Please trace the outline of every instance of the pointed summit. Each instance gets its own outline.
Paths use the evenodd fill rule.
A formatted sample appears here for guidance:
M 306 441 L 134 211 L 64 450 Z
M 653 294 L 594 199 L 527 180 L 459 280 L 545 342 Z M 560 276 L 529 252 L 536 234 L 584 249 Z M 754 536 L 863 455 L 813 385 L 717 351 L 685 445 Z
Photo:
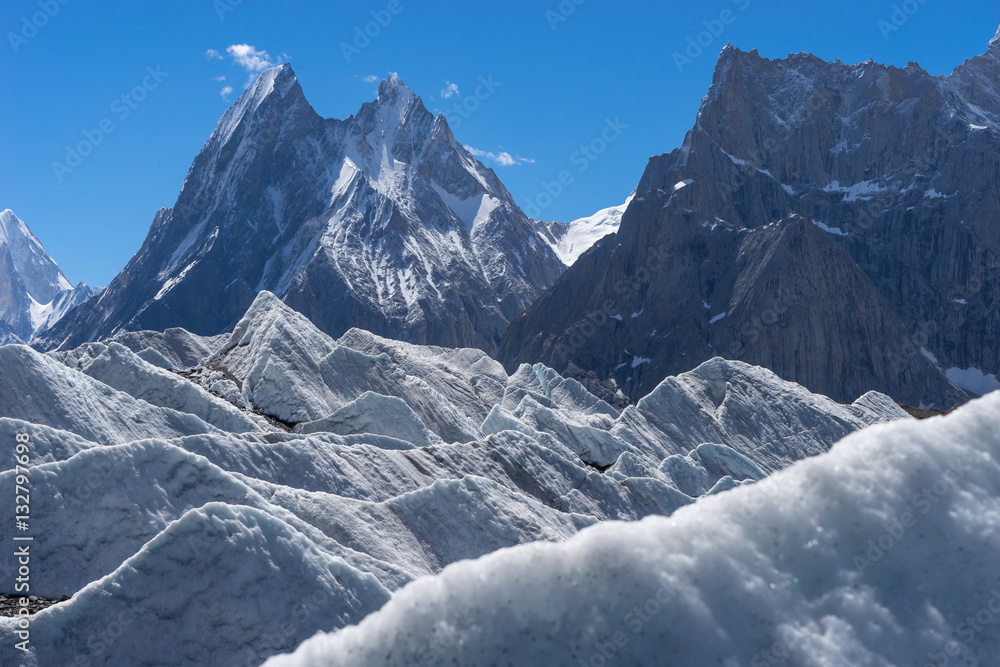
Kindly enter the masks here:
M 61 290 L 72 289 L 72 285 L 66 280 L 56 264 L 47 253 L 38 240 L 24 223 L 9 209 L 0 212 L 0 248 L 9 255 L 12 270 L 18 273 L 20 278 L 25 284 L 30 295 L 41 303 L 49 303 Z
M 85 285 L 76 290 L 66 279 L 59 268 L 29 229 L 10 209 L 0 211 L 0 345 L 12 342 L 26 342 L 53 324 L 73 306 L 93 294 Z
M 378 96 L 381 100 L 384 97 L 404 92 L 413 94 L 412 90 L 406 86 L 397 73 L 392 72 L 390 76 L 381 82 L 378 89 Z
M 399 77 L 396 73 L 391 73 L 389 77 L 382 81 L 379 86 L 377 98 L 374 103 L 378 106 L 388 106 L 401 110 L 410 106 L 414 101 L 420 99 Z
M 989 43 L 989 53 L 1000 54 L 1000 26 L 995 35 Z
M 276 91 L 280 97 L 286 96 L 290 90 L 298 84 L 297 78 L 290 64 L 286 63 L 263 71 L 250 89 L 250 97 L 262 98 L 267 96 Z
M 285 117 L 292 117 L 297 112 L 304 112 L 309 116 L 320 119 L 308 103 L 290 63 L 285 63 L 262 72 L 257 79 L 225 113 L 217 125 L 215 136 L 225 143 L 233 136 L 241 125 L 249 125 L 244 121 L 259 116 L 269 116 L 273 121 L 258 124 L 269 130 L 269 135 L 276 134 L 279 125 L 285 124 Z
M 9 208 L 0 212 L 0 246 L 9 243 L 16 237 L 31 237 L 31 233 L 20 219 Z

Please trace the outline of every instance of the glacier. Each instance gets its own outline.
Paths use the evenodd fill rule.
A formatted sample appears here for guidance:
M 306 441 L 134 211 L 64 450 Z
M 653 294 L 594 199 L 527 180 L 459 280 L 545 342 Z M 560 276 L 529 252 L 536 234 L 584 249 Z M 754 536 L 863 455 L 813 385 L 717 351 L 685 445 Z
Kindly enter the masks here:
M 310 639 L 291 655 L 271 658 L 266 667 L 481 664 L 569 666 L 618 664 L 863 666 L 944 664 L 993 665 L 1000 650 L 1000 588 L 996 564 L 1000 536 L 1000 393 L 962 407 L 956 414 L 921 424 L 906 421 L 874 427 L 848 437 L 827 453 L 797 464 L 756 484 L 703 500 L 666 517 L 650 517 L 634 523 L 610 522 L 595 526 L 562 543 L 524 545 L 454 565 L 402 589 L 386 606 L 357 625 Z
M 70 598 L 32 616 L 31 654 L 12 649 L 16 620 L 0 618 L 2 664 L 260 664 L 272 656 L 318 645 L 311 637 L 396 613 L 414 588 L 448 581 L 455 568 L 469 567 L 534 544 L 577 544 L 604 524 L 674 515 L 763 485 L 802 459 L 825 454 L 839 440 L 875 425 L 914 421 L 889 398 L 873 391 L 844 406 L 746 363 L 713 359 L 688 373 L 666 379 L 643 400 L 619 410 L 542 364 L 520 366 L 512 375 L 482 350 L 441 348 L 390 340 L 356 328 L 335 340 L 269 292 L 261 292 L 230 333 L 207 338 L 181 330 L 123 333 L 104 341 L 46 355 L 23 345 L 0 346 L 0 449 L 11 455 L 17 432 L 32 436 L 33 593 L 49 599 Z M 15 470 L 0 471 L 0 494 L 14 495 Z M 12 570 L 0 571 L 0 590 L 12 590 Z M 0 518 L 3 534 L 15 534 L 14 516 Z

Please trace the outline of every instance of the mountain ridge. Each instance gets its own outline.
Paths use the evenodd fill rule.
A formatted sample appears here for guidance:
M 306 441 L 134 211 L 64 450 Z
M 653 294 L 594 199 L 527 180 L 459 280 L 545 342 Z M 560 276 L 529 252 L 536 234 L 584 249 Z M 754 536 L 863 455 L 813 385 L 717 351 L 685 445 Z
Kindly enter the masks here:
M 495 353 L 509 320 L 528 306 L 565 269 L 539 225 L 524 216 L 494 172 L 480 163 L 454 138 L 444 116 L 434 117 L 411 90 L 394 75 L 380 84 L 378 97 L 344 120 L 321 118 L 309 105 L 290 65 L 267 69 L 224 115 L 193 163 L 174 207 L 157 213 L 143 246 L 97 302 L 79 310 L 39 344 L 42 349 L 70 348 L 86 340 L 109 337 L 119 331 L 181 327 L 202 335 L 214 335 L 232 327 L 260 290 L 270 289 L 329 333 L 338 335 L 355 326 L 417 342 L 476 347 Z

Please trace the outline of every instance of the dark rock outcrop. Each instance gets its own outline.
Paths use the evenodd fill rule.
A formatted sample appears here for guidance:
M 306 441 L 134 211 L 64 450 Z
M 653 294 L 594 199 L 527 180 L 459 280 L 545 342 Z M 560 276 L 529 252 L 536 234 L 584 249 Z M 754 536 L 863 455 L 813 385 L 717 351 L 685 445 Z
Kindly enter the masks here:
M 617 234 L 600 241 L 507 330 L 499 355 L 507 367 L 538 360 L 562 371 L 570 365 L 615 380 L 623 393 L 635 400 L 666 376 L 690 369 L 718 354 L 766 366 L 787 379 L 846 402 L 873 388 L 910 404 L 952 405 L 968 397 L 946 379 L 944 371 L 955 368 L 1000 373 L 1000 196 L 1000 47 L 995 41 L 987 54 L 965 63 L 948 77 L 933 77 L 912 63 L 903 70 L 867 62 L 861 64 L 827 63 L 805 53 L 774 61 L 727 46 L 720 57 L 711 88 L 682 147 L 651 160 Z

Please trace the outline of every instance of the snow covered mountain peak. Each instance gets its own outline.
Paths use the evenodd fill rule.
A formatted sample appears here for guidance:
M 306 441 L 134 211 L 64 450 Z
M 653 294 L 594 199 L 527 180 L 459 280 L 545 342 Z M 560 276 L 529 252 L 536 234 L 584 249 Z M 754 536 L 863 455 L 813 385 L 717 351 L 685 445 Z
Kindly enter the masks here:
M 310 107 L 289 64 L 266 70 L 225 114 L 192 165 L 175 206 L 159 212 L 141 249 L 96 305 L 38 345 L 72 346 L 127 330 L 161 330 L 180 326 L 200 335 L 214 335 L 232 328 L 261 290 L 269 290 L 330 335 L 339 336 L 354 326 L 416 343 L 472 347 L 494 352 L 508 323 L 555 281 L 564 268 L 539 224 L 525 216 L 494 172 L 475 159 L 452 134 L 445 117 L 435 117 L 396 75 L 380 83 L 377 97 L 347 119 L 323 118 Z
M 622 218 L 635 196 L 634 191 L 623 204 L 601 210 L 588 217 L 578 219 L 568 223 L 554 222 L 546 224 L 552 238 L 552 245 L 560 259 L 568 266 L 574 264 L 580 256 L 601 239 L 618 231 Z
M 989 43 L 989 49 L 991 53 L 997 53 L 1000 49 L 1000 26 L 998 26 L 998 29 L 995 35 Z
M 398 134 L 406 135 L 405 129 L 411 126 L 428 127 L 433 124 L 434 118 L 424 106 L 422 100 L 394 74 L 380 83 L 376 100 L 363 105 L 356 118 L 363 131 L 369 139 L 395 139 Z M 418 141 L 426 138 L 425 136 L 409 137 Z
M 401 96 L 411 99 L 417 95 L 405 84 L 397 74 L 391 73 L 389 77 L 381 81 L 378 90 L 378 100 L 394 99 Z
M 10 268 L 17 272 L 30 294 L 46 303 L 60 291 L 73 288 L 37 239 L 28 228 L 11 210 L 7 209 L 0 213 L 0 250 L 9 258 Z
M 284 97 L 299 83 L 290 63 L 285 63 L 263 71 L 250 89 L 252 97 L 263 98 L 277 91 L 278 97 Z
M 273 118 L 289 115 L 298 108 L 319 119 L 306 100 L 298 81 L 290 64 L 287 63 L 264 71 L 253 84 L 221 118 L 209 142 L 215 141 L 224 145 L 243 127 L 254 127 L 276 135 L 277 126 Z
M 93 293 L 84 285 L 78 289 L 74 288 L 26 225 L 9 209 L 0 212 L 0 344 L 25 342 L 52 325 L 71 308 Z
M 9 209 L 5 209 L 0 214 L 0 244 L 6 244 L 10 238 L 14 235 L 28 236 L 30 233 L 22 221 Z

